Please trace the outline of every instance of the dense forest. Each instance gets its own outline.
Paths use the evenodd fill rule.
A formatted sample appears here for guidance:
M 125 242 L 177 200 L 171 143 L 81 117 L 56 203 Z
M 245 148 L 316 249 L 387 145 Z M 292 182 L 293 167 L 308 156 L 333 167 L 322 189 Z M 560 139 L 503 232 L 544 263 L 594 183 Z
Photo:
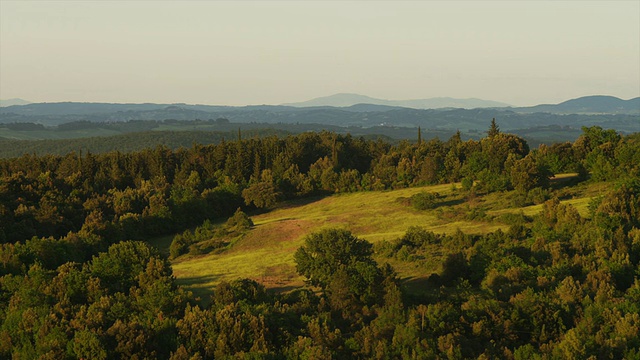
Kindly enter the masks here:
M 218 119 L 181 121 L 175 120 L 134 120 L 123 122 L 95 122 L 83 121 L 69 122 L 53 127 L 48 127 L 38 123 L 0 123 L 0 158 L 18 157 L 26 154 L 49 155 L 65 155 L 73 151 L 77 153 L 90 151 L 95 154 L 113 151 L 129 152 L 138 151 L 163 145 L 173 150 L 183 147 L 190 147 L 195 143 L 203 145 L 217 144 L 223 139 L 237 139 L 237 133 L 240 129 L 243 138 L 260 137 L 275 135 L 282 137 L 291 134 L 328 131 L 343 135 L 350 134 L 354 137 L 363 137 L 367 139 L 381 138 L 389 142 L 395 143 L 407 139 L 416 141 L 419 126 L 398 126 L 383 124 L 368 127 L 339 125 L 329 125 L 321 123 L 276 123 L 254 122 L 249 123 L 231 122 L 225 118 Z M 575 141 L 582 132 L 573 122 L 572 125 L 537 125 L 532 127 L 512 129 L 511 132 L 525 139 L 531 147 L 537 147 L 542 143 L 550 145 L 557 142 Z M 479 140 L 484 136 L 483 131 L 473 128 L 465 131 L 451 126 L 443 127 L 437 124 L 421 127 L 423 139 L 442 138 L 449 138 L 460 130 L 461 138 Z M 629 128 L 640 130 L 636 122 L 629 121 Z M 566 119 L 570 124 L 572 119 Z
M 163 146 L 132 152 L 71 152 L 64 155 L 28 155 L 0 160 L 0 358 L 95 359 L 156 359 L 254 358 L 259 359 L 378 358 L 453 359 L 640 358 L 640 132 L 624 136 L 597 126 L 584 128 L 578 140 L 531 149 L 523 137 L 501 132 L 494 120 L 483 139 L 463 141 L 459 132 L 444 142 L 439 139 L 389 142 L 327 132 L 244 138 L 241 133 L 212 145 L 197 145 L 176 150 Z M 396 240 L 373 245 L 345 229 L 326 229 L 309 235 L 295 254 L 297 272 L 308 280 L 306 287 L 275 294 L 256 281 L 245 279 L 220 283 L 205 302 L 176 284 L 169 258 L 153 247 L 156 236 L 177 234 L 171 246 L 171 258 L 194 250 L 193 243 L 252 227 L 250 213 L 269 210 L 287 200 L 345 192 L 378 191 L 458 181 L 471 198 L 497 192 L 515 192 L 519 204 L 543 203 L 539 216 L 512 215 L 509 230 L 483 234 L 436 234 L 416 225 Z M 572 206 L 559 202 L 560 193 L 549 186 L 551 175 L 568 172 L 578 173 L 573 182 L 608 182 L 608 191 L 590 202 L 590 217 L 582 217 Z M 435 244 L 445 250 L 442 272 L 432 274 L 420 292 L 408 291 L 412 284 L 402 281 L 384 258 L 427 259 Z M 416 207 L 431 207 L 437 194 L 423 194 L 413 199 Z

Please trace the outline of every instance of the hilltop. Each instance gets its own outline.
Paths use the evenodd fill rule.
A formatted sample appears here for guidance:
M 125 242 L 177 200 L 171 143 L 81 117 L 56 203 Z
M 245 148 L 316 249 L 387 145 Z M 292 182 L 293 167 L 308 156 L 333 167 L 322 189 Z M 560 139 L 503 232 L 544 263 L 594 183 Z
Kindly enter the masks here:
M 573 99 L 557 104 L 543 104 L 530 107 L 522 107 L 513 109 L 517 112 L 524 113 L 534 113 L 536 112 L 562 114 L 631 114 L 640 115 L 640 97 L 625 100 L 611 96 L 587 96 Z
M 23 99 L 18 98 L 15 98 L 11 99 L 0 99 L 0 107 L 16 106 L 27 105 L 32 103 L 28 101 Z
M 346 93 L 340 93 L 333 95 L 311 99 L 303 102 L 282 104 L 285 106 L 302 107 L 330 106 L 332 107 L 347 107 L 360 104 L 379 105 L 391 107 L 402 107 L 418 109 L 460 108 L 471 109 L 476 108 L 499 107 L 508 107 L 508 104 L 500 102 L 473 98 L 465 99 L 459 99 L 447 97 L 438 97 L 425 99 L 393 100 L 380 99 L 358 94 Z

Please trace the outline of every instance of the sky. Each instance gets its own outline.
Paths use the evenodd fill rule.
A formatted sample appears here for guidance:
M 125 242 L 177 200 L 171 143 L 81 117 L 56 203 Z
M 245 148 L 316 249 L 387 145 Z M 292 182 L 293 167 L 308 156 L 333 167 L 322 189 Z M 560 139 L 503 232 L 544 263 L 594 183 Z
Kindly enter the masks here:
M 33 102 L 80 101 L 84 102 L 173 103 L 228 105 L 273 104 L 296 102 L 337 93 L 354 93 L 391 100 L 418 99 L 435 97 L 478 98 L 503 102 L 516 106 L 555 103 L 586 95 L 611 95 L 626 99 L 640 96 L 640 1 L 418 1 L 406 2 L 366 1 L 344 2 L 333 1 L 235 2 L 205 1 L 22 1 L 0 0 L 0 99 L 20 98 Z

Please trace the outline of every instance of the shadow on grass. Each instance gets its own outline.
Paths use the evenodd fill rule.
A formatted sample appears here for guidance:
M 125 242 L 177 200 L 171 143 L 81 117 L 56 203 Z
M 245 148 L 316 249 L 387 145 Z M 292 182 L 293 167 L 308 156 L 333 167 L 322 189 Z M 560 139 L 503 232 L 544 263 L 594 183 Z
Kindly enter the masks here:
M 415 290 L 424 290 L 424 289 L 433 287 L 431 283 L 429 281 L 429 276 L 421 276 L 419 277 L 409 277 L 402 279 L 402 285 L 407 287 L 408 289 Z
M 455 199 L 447 201 L 439 202 L 435 205 L 437 205 L 436 208 L 446 206 L 450 207 L 462 204 L 466 202 L 466 199 L 462 198 L 463 199 Z
M 164 256 L 169 257 L 170 253 L 169 249 L 175 235 L 171 234 L 169 235 L 164 235 L 150 238 L 145 241 L 148 244 L 154 247 Z
M 198 276 L 177 278 L 176 281 L 177 284 L 187 290 L 192 292 L 197 303 L 204 307 L 208 306 L 211 302 L 211 298 L 213 294 L 214 286 L 210 283 L 219 279 L 221 277 L 218 275 L 206 275 L 202 276 Z
M 308 197 L 297 199 L 287 201 L 283 203 L 276 207 L 276 209 L 284 209 L 295 208 L 301 206 L 307 205 L 321 200 L 331 195 L 330 191 L 325 193 L 316 195 Z
M 177 278 L 176 281 L 178 284 L 187 287 L 202 287 L 209 283 L 213 282 L 219 279 L 221 277 L 218 275 L 202 275 L 204 276 L 183 277 Z
M 439 286 L 435 284 L 433 279 L 430 279 L 431 276 L 422 276 L 418 277 L 410 277 L 402 279 L 401 284 L 404 294 L 406 304 L 418 304 L 423 303 L 428 300 L 436 298 L 439 291 Z
M 300 288 L 300 286 L 288 285 L 286 286 L 272 287 L 267 290 L 270 292 L 276 294 L 280 294 L 287 293 L 289 292 Z
M 576 173 L 569 176 L 555 177 L 551 177 L 549 180 L 549 184 L 550 188 L 554 190 L 558 190 L 567 187 L 572 187 L 585 180 L 586 179 L 582 178 Z
M 319 194 L 303 198 L 287 200 L 279 203 L 274 207 L 266 208 L 254 208 L 246 213 L 250 216 L 256 216 L 268 213 L 275 210 L 283 210 L 293 208 L 310 204 L 321 200 L 331 195 L 330 191 L 325 193 Z

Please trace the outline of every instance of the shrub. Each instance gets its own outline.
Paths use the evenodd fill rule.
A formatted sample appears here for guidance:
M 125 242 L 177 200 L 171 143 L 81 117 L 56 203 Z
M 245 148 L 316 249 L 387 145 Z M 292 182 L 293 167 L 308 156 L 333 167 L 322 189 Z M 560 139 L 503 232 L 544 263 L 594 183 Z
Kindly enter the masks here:
M 228 219 L 224 226 L 228 231 L 232 233 L 250 229 L 254 225 L 251 219 L 239 208 L 238 208 L 233 216 Z
M 461 184 L 463 190 L 468 191 L 472 188 L 473 184 L 473 179 L 469 177 L 466 177 L 462 179 Z
M 541 187 L 537 187 L 532 189 L 528 192 L 527 197 L 529 199 L 535 204 L 541 204 L 548 200 L 550 197 L 548 190 L 544 189 Z
M 173 259 L 188 252 L 189 247 L 190 243 L 187 238 L 181 234 L 179 234 L 174 237 L 169 249 L 170 253 L 170 258 Z
M 437 201 L 439 197 L 439 193 L 431 193 L 424 191 L 411 196 L 410 200 L 413 207 L 419 210 L 423 210 L 432 209 L 437 206 Z

